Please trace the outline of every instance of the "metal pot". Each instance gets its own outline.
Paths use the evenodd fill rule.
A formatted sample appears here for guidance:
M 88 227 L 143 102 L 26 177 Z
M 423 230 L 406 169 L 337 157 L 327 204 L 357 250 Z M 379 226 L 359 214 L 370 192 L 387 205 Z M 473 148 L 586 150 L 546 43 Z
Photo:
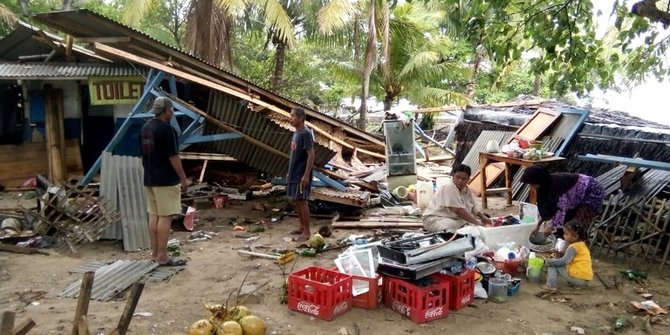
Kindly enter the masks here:
M 555 248 L 554 246 L 555 251 L 559 252 L 560 253 L 564 253 L 567 248 L 569 245 L 566 241 L 560 238 L 559 237 L 556 241 Z

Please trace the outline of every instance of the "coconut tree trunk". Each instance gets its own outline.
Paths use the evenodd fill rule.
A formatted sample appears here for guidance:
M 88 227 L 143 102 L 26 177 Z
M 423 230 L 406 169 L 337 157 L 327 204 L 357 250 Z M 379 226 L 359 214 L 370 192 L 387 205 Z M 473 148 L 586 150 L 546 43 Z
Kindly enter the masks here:
M 538 97 L 541 95 L 541 91 L 542 79 L 540 75 L 536 75 L 535 77 L 533 93 L 534 96 Z
M 354 26 L 352 41 L 353 45 L 353 59 L 352 63 L 358 68 L 360 65 L 360 21 L 361 19 L 359 13 L 355 14 L 353 22 Z M 352 105 L 355 100 L 356 96 L 354 92 L 351 97 Z
M 375 64 L 377 57 L 377 49 L 376 44 L 377 40 L 376 31 L 376 0 L 372 0 L 370 3 L 370 8 L 368 22 L 368 32 L 365 57 L 364 62 L 363 72 L 361 104 L 359 112 L 359 128 L 365 130 L 367 127 L 367 102 L 369 91 L 370 76 Z
M 275 53 L 275 66 L 273 78 L 273 83 L 272 87 L 275 92 L 279 92 L 282 83 L 286 52 L 286 44 L 277 37 L 275 37 L 276 52 Z
M 385 112 L 390 111 L 394 98 L 393 96 L 387 95 L 386 95 L 383 102 Z
M 70 10 L 72 6 L 73 0 L 62 0 L 62 9 L 65 10 Z
M 470 79 L 467 85 L 466 91 L 466 95 L 468 99 L 472 100 L 475 94 L 478 76 L 480 69 L 481 63 L 483 59 L 484 55 L 481 47 L 478 45 L 475 49 L 475 56 Z
M 18 2 L 21 8 L 22 14 L 25 16 L 29 16 L 29 0 L 18 0 Z

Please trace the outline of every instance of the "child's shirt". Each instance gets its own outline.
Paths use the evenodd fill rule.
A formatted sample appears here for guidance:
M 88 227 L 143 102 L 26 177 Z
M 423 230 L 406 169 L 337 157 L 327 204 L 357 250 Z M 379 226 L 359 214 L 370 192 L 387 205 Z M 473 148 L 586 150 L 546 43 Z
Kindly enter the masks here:
M 553 267 L 566 266 L 568 274 L 572 277 L 576 279 L 588 280 L 589 281 L 593 279 L 592 263 L 589 249 L 583 241 L 570 244 L 562 258 L 547 260 L 545 265 Z

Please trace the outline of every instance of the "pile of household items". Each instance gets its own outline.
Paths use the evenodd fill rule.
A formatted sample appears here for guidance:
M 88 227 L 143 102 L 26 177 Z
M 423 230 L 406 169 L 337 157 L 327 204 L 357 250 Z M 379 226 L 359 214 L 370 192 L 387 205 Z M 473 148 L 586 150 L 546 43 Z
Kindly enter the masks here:
M 467 226 L 454 233 L 446 232 L 435 233 L 413 232 L 398 233 L 382 240 L 370 243 L 363 238 L 355 240 L 352 246 L 337 256 L 334 268 L 310 267 L 291 273 L 288 280 L 288 305 L 290 309 L 325 320 L 330 321 L 355 307 L 373 310 L 382 304 L 419 324 L 447 317 L 449 311 L 456 311 L 472 303 L 476 297 L 499 303 L 507 301 L 508 296 L 513 296 L 519 291 L 521 280 L 516 276 L 522 268 L 526 268 L 526 275 L 530 282 L 539 282 L 543 263 L 536 253 L 553 252 L 558 240 L 552 238 L 541 241 L 530 241 L 531 232 L 537 223 L 537 206 L 522 203 L 520 214 L 494 218 L 497 226 L 489 227 Z

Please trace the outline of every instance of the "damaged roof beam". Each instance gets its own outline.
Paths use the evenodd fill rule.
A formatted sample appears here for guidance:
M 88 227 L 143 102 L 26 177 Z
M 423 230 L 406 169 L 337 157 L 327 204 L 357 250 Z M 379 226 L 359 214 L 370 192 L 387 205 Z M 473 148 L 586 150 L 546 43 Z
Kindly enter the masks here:
M 134 62 L 144 65 L 201 85 L 243 99 L 252 103 L 269 109 L 285 117 L 290 117 L 290 113 L 276 106 L 233 89 L 210 81 L 163 64 L 144 58 L 135 55 L 102 43 L 95 43 L 95 50 L 101 52 L 117 56 L 125 59 Z M 354 146 L 343 140 L 333 136 L 326 131 L 308 122 L 305 124 L 317 133 L 345 147 L 353 150 Z M 357 149 L 358 152 L 366 154 L 373 157 L 384 159 L 386 155 L 358 148 Z
M 242 136 L 238 133 L 221 133 L 223 134 L 203 135 L 196 135 L 188 137 L 182 144 L 190 144 L 208 142 L 227 140 L 242 138 Z

